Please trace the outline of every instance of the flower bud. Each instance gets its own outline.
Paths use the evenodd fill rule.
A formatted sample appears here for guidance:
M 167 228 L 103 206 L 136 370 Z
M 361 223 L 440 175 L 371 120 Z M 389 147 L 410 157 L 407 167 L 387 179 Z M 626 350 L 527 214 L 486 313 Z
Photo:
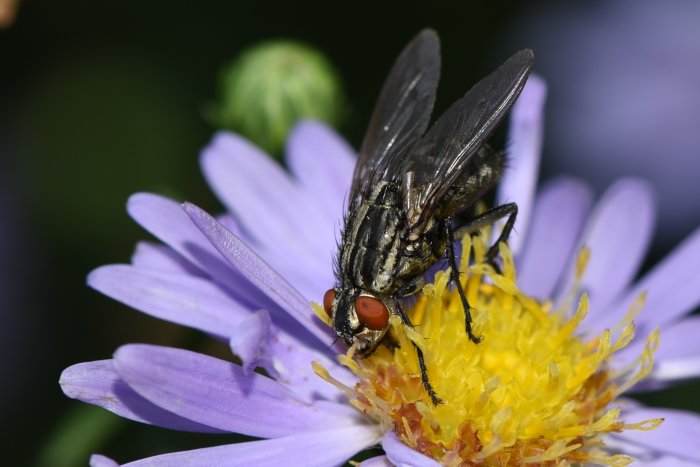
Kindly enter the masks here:
M 222 71 L 220 82 L 220 103 L 214 115 L 215 124 L 221 128 L 230 129 L 245 136 L 270 153 L 276 155 L 280 153 L 288 133 L 292 126 L 301 118 L 315 118 L 331 124 L 337 124 L 343 107 L 341 86 L 337 74 L 327 59 L 318 51 L 308 46 L 290 41 L 271 41 L 254 46 L 243 53 Z

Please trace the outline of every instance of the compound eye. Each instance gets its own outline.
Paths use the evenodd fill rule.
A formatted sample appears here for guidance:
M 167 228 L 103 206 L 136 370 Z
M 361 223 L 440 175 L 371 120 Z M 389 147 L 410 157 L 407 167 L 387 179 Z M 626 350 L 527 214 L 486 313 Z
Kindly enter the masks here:
M 323 306 L 327 314 L 330 316 L 332 315 L 332 306 L 336 296 L 336 291 L 333 289 L 329 289 L 329 290 L 325 292 L 323 299 Z
M 359 296 L 355 302 L 355 310 L 358 318 L 369 330 L 380 330 L 384 329 L 388 326 L 389 318 L 389 312 L 386 306 L 383 302 L 376 298 L 368 296 Z

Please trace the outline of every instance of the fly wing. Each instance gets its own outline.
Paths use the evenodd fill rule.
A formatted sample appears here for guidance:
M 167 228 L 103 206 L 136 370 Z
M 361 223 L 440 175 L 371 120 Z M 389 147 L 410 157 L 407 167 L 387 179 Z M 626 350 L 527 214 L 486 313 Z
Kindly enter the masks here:
M 403 177 L 405 209 L 408 214 L 410 228 L 420 230 L 429 221 L 445 194 L 466 167 L 470 160 L 502 121 L 522 90 L 533 63 L 533 54 L 531 50 L 525 49 L 514 54 L 496 70 L 476 84 L 441 116 L 422 139 L 390 170 Z
M 387 176 L 386 169 L 392 161 L 420 138 L 427 128 L 434 103 L 440 69 L 439 40 L 434 31 L 426 29 L 413 39 L 404 49 L 394 64 L 383 86 L 376 104 L 363 142 L 359 154 L 352 181 L 350 197 L 350 205 L 360 200 L 369 193 L 376 183 Z

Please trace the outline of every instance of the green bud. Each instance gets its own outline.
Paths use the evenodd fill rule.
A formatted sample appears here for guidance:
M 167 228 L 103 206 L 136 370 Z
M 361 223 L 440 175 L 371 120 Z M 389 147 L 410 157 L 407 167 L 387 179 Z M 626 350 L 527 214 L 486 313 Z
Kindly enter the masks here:
M 276 155 L 280 154 L 289 131 L 296 122 L 303 118 L 315 118 L 333 125 L 339 123 L 343 107 L 341 84 L 337 74 L 327 59 L 318 51 L 306 45 L 289 41 L 272 41 L 257 45 L 245 51 L 231 64 L 222 71 L 220 85 L 221 101 L 214 115 L 215 125 L 240 133 L 270 153 Z

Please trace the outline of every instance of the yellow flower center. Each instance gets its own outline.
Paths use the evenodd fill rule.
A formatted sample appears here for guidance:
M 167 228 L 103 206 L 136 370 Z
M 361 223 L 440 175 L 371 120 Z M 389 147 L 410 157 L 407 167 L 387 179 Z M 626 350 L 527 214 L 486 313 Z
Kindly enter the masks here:
M 658 343 L 658 331 L 647 337 L 645 349 L 633 365 L 621 370 L 613 370 L 609 363 L 615 352 L 626 346 L 634 336 L 633 318 L 640 310 L 644 297 L 640 297 L 616 330 L 607 330 L 591 339 L 576 332 L 590 305 L 585 294 L 581 295 L 575 314 L 553 309 L 551 302 L 539 302 L 517 289 L 512 257 L 507 247 L 502 244 L 503 272 L 499 273 L 485 262 L 485 245 L 480 236 L 464 240 L 461 266 L 463 286 L 472 309 L 476 333 L 485 337 L 480 344 L 475 344 L 466 337 L 462 305 L 456 290 L 449 285 L 449 272 L 439 271 L 433 284 L 427 285 L 409 313 L 415 327 L 410 329 L 402 325 L 398 317 L 392 316 L 389 341 L 399 345 L 381 346 L 366 359 L 353 358 L 352 351 L 338 359 L 359 377 L 354 389 L 343 386 L 318 364 L 313 363 L 317 373 L 346 393 L 352 405 L 386 428 L 394 431 L 405 444 L 445 465 L 562 465 L 589 463 L 617 466 L 626 465 L 633 460 L 625 455 L 610 455 L 604 448 L 604 435 L 630 429 L 648 430 L 657 427 L 663 420 L 655 419 L 629 424 L 620 419 L 619 395 L 647 375 L 652 369 L 654 352 Z M 424 352 L 429 379 L 442 403 L 434 406 L 422 383 L 413 342 Z M 589 254 L 584 250 L 579 256 L 577 271 L 578 285 Z M 316 307 L 318 317 L 325 317 L 323 311 Z

